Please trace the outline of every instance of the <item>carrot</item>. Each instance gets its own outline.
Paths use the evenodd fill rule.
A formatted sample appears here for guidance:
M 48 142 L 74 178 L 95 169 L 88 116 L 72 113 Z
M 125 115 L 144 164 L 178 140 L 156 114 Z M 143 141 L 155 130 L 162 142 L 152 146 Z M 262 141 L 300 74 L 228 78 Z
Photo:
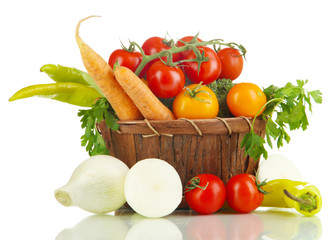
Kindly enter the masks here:
M 79 28 L 81 23 L 89 18 L 99 16 L 90 16 L 79 21 L 76 28 L 75 38 L 81 54 L 84 65 L 87 70 L 89 74 L 95 82 L 111 105 L 120 120 L 132 120 L 143 119 L 143 117 L 139 110 L 131 99 L 116 80 L 112 69 L 106 61 L 85 43 L 83 41 L 79 35 Z
M 176 118 L 171 111 L 156 97 L 145 83 L 133 72 L 129 69 L 125 67 L 119 66 L 115 66 L 114 72 L 116 79 L 135 104 L 145 118 L 150 120 L 171 120 Z

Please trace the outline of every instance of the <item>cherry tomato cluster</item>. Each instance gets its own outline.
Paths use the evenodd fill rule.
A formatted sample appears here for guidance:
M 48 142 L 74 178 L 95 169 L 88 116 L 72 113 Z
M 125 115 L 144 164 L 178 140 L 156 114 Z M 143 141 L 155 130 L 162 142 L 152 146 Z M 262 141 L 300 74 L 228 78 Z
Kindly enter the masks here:
M 172 54 L 172 62 L 168 60 L 167 55 L 161 58 L 165 63 L 152 66 L 161 59 L 156 58 L 147 64 L 141 73 L 142 78 L 146 72 L 146 77 L 150 88 L 158 97 L 165 98 L 171 98 L 177 96 L 176 92 L 181 92 L 180 86 L 185 84 L 184 80 L 185 78 L 180 75 L 185 75 L 191 82 L 197 84 L 201 82 L 206 85 L 214 81 L 220 77 L 225 78 L 235 79 L 241 74 L 243 66 L 243 59 L 241 54 L 238 50 L 231 48 L 223 49 L 216 52 L 212 48 L 205 46 L 199 46 L 197 48 L 202 56 L 208 59 L 201 63 L 192 60 L 197 59 L 196 51 L 188 50 Z M 151 37 L 144 42 L 142 46 L 143 52 L 147 55 L 152 55 L 171 49 L 173 42 L 159 37 Z M 189 43 L 193 41 L 201 42 L 201 39 L 190 36 L 186 36 L 177 41 L 175 45 L 177 47 L 185 46 L 185 43 Z
M 236 49 L 230 44 L 229 47 L 216 49 L 215 44 L 212 48 L 206 45 L 210 42 L 204 42 L 196 36 L 187 36 L 180 39 L 176 42 L 159 37 L 153 37 L 149 38 L 140 46 L 132 41 L 129 48 L 123 47 L 112 52 L 109 59 L 110 66 L 113 67 L 116 62 L 120 65 L 128 68 L 135 72 L 139 67 L 145 56 L 151 56 L 167 51 L 183 47 L 187 44 L 197 43 L 193 46 L 181 51 L 175 51 L 163 56 L 159 56 L 145 63 L 138 75 L 145 80 L 148 86 L 155 95 L 160 98 L 167 99 L 176 98 L 174 106 L 176 117 L 190 117 L 194 111 L 186 111 L 191 106 L 196 109 L 201 109 L 204 107 L 209 114 L 196 115 L 197 118 L 211 118 L 216 116 L 218 109 L 218 103 L 215 95 L 206 85 L 211 83 L 219 78 L 227 78 L 234 80 L 241 74 L 243 67 L 243 57 L 240 50 Z M 189 81 L 194 84 L 188 87 L 189 89 L 185 91 L 185 87 Z M 197 88 L 198 83 L 204 86 L 201 89 Z M 139 50 L 135 51 L 135 45 Z
M 190 180 L 185 188 L 185 199 L 191 209 L 201 214 L 211 214 L 221 209 L 225 202 L 235 211 L 243 213 L 248 213 L 253 211 L 260 206 L 266 193 L 261 187 L 265 185 L 265 182 L 259 183 L 254 175 L 248 174 L 237 174 L 230 179 L 225 186 L 222 180 L 218 177 L 212 174 L 200 174 Z

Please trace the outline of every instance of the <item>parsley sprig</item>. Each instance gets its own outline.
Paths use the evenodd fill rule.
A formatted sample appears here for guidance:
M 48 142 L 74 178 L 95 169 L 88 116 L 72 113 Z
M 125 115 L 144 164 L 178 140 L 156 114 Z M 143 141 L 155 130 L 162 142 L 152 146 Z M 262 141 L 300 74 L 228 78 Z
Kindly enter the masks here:
M 303 87 L 309 81 L 297 80 L 297 84 L 288 83 L 283 87 L 280 88 L 272 85 L 265 89 L 264 90 L 268 100 L 261 110 L 265 109 L 262 116 L 267 122 L 265 131 L 265 139 L 264 139 L 255 133 L 253 128 L 244 137 L 241 144 L 245 149 L 245 153 L 255 159 L 257 159 L 262 156 L 266 159 L 269 156 L 264 146 L 266 142 L 271 148 L 273 147 L 272 140 L 276 141 L 278 148 L 282 147 L 285 140 L 288 144 L 291 138 L 286 130 L 294 130 L 299 129 L 306 130 L 309 124 L 306 112 L 306 106 L 311 113 L 312 111 L 312 100 L 318 104 L 322 103 L 322 93 L 318 90 L 312 91 L 308 91 Z M 252 124 L 254 126 L 255 119 L 254 117 Z
M 81 119 L 82 124 L 81 127 L 85 130 L 85 134 L 81 138 L 81 145 L 86 146 L 86 150 L 90 156 L 98 155 L 102 154 L 103 155 L 108 155 L 109 151 L 106 145 L 104 140 L 101 135 L 97 129 L 96 125 L 100 123 L 103 120 L 105 120 L 107 127 L 114 131 L 118 130 L 119 126 L 117 122 L 117 118 L 114 111 L 105 97 L 100 98 L 93 104 L 91 109 L 79 110 L 78 115 Z

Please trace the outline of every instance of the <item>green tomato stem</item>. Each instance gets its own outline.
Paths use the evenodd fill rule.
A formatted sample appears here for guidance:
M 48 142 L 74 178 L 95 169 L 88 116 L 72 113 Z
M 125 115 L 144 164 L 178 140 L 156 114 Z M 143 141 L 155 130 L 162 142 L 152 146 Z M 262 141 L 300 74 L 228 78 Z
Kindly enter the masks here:
M 205 90 L 200 90 L 203 85 L 202 86 L 202 82 L 200 82 L 196 87 L 191 90 L 189 87 L 187 87 L 185 92 L 184 95 L 188 94 L 191 98 L 196 99 L 198 101 L 204 102 L 207 103 L 211 103 L 208 101 L 204 100 L 197 97 L 197 94 L 203 92 L 209 95 L 210 97 L 210 93 L 209 93 Z
M 244 57 L 246 53 L 246 49 L 241 45 L 239 45 L 235 43 L 224 43 L 222 39 L 213 39 L 215 40 L 205 41 L 200 41 L 202 42 L 197 41 L 189 43 L 187 43 L 183 46 L 179 47 L 174 46 L 173 44 L 169 50 L 164 50 L 158 53 L 151 55 L 146 55 L 141 47 L 137 43 L 133 42 L 130 42 L 138 48 L 142 55 L 142 60 L 135 72 L 136 75 L 139 75 L 143 69 L 147 64 L 153 60 L 167 56 L 168 56 L 168 59 L 172 61 L 172 57 L 174 53 L 177 53 L 189 50 L 191 50 L 195 53 L 196 57 L 195 59 L 188 60 L 190 61 L 197 62 L 202 63 L 200 62 L 208 61 L 208 58 L 206 59 L 197 47 L 209 45 L 223 45 L 234 48 L 234 47 L 238 47 Z
M 200 181 L 200 178 L 199 177 L 195 177 L 193 178 L 192 178 L 190 182 L 185 188 L 185 192 L 187 192 L 197 188 L 199 188 L 203 190 L 204 190 L 208 187 L 209 183 L 208 181 L 205 186 L 201 186 L 199 185 Z

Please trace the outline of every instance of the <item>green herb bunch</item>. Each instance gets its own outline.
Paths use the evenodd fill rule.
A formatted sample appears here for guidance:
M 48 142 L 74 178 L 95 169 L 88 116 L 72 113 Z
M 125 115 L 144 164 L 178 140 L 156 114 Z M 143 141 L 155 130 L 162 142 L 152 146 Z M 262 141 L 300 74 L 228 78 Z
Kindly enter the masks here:
M 277 148 L 283 147 L 284 142 L 289 143 L 290 137 L 287 130 L 294 130 L 299 129 L 306 130 L 309 124 L 306 112 L 306 107 L 312 113 L 312 100 L 318 104 L 322 103 L 322 94 L 319 90 L 311 91 L 307 91 L 304 87 L 308 80 L 297 80 L 297 84 L 288 83 L 283 87 L 280 88 L 272 85 L 264 89 L 268 101 L 263 107 L 264 111 L 261 116 L 267 121 L 266 128 L 265 139 L 257 135 L 252 128 L 250 132 L 245 135 L 241 144 L 245 149 L 246 154 L 256 159 L 262 156 L 266 159 L 268 154 L 265 148 L 265 142 L 272 148 L 273 146 L 272 140 L 276 141 Z M 252 125 L 253 126 L 256 118 L 254 118 Z
M 81 138 L 81 145 L 86 146 L 86 150 L 90 156 L 99 155 L 109 155 L 109 151 L 107 147 L 103 138 L 97 128 L 97 124 L 104 120 L 108 128 L 114 131 L 118 130 L 119 126 L 117 122 L 117 118 L 114 111 L 110 105 L 107 99 L 103 97 L 101 97 L 93 104 L 91 109 L 83 110 L 79 110 L 78 115 L 81 119 L 82 124 L 81 127 L 85 130 L 85 134 Z

